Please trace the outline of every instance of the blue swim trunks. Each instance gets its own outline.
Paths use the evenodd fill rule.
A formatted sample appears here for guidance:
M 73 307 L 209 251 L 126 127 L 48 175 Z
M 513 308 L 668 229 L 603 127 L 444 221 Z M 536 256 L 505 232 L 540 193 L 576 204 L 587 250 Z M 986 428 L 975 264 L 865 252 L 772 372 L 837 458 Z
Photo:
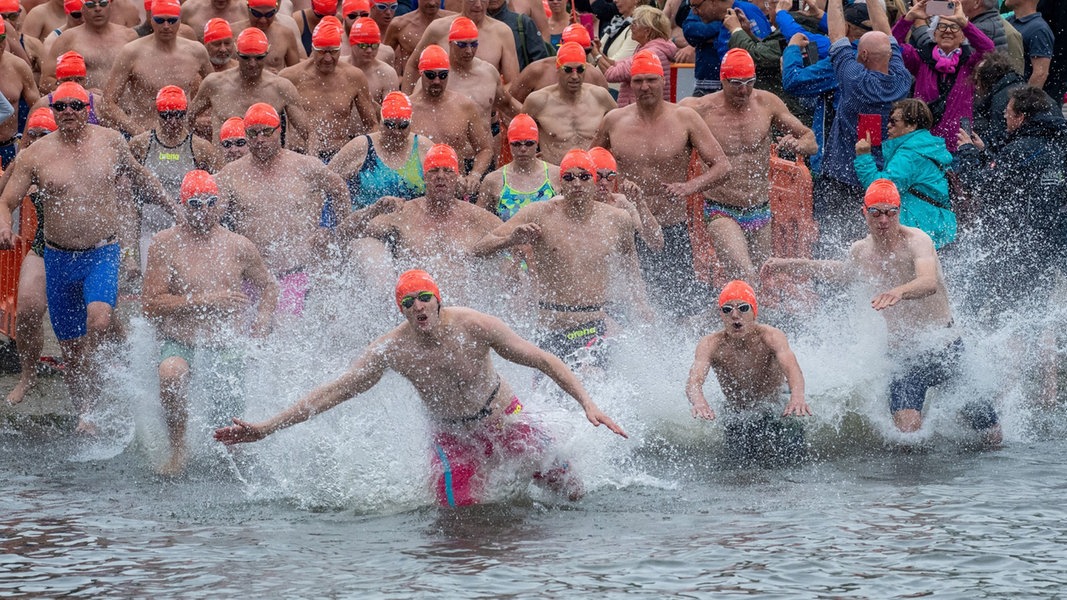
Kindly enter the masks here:
M 722 218 L 732 219 L 746 232 L 756 231 L 770 224 L 772 219 L 772 213 L 768 202 L 757 206 L 746 208 L 722 204 L 705 199 L 704 212 L 705 223 Z
M 92 302 L 104 302 L 114 307 L 117 301 L 120 254 L 119 244 L 111 243 L 106 245 L 83 251 L 60 250 L 46 244 L 44 251 L 47 301 L 52 326 L 58 340 L 74 339 L 86 335 L 87 306 Z
M 908 361 L 909 365 L 900 372 L 895 374 L 890 385 L 890 408 L 891 414 L 906 409 L 922 411 L 928 389 L 945 382 L 957 374 L 964 347 L 962 339 L 958 338 L 942 350 L 924 353 Z

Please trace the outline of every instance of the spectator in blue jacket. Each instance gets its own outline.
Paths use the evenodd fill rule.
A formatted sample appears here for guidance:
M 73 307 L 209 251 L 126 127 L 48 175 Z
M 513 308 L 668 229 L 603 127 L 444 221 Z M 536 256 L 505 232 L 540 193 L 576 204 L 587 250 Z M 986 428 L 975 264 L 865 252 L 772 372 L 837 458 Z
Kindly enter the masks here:
M 753 34 L 760 39 L 771 33 L 771 27 L 766 17 L 758 7 L 752 3 L 739 0 L 690 0 L 690 10 L 689 15 L 683 25 L 683 32 L 687 42 L 695 48 L 695 96 L 700 96 L 721 89 L 721 82 L 719 76 L 719 67 L 722 57 L 729 49 L 730 32 L 723 26 L 722 21 L 730 10 L 740 11 L 751 24 Z

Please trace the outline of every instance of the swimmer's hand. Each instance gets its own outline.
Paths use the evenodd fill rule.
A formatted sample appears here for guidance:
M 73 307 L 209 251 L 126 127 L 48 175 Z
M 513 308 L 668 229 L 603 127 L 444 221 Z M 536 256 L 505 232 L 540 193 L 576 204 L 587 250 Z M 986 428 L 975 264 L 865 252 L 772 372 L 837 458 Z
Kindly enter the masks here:
M 694 193 L 697 190 L 692 189 L 688 182 L 676 182 L 674 183 L 664 183 L 663 185 L 669 195 L 680 198 L 685 198 Z
M 537 240 L 541 237 L 542 233 L 540 225 L 533 223 L 528 223 L 519 226 L 513 229 L 510 236 L 510 245 L 517 245 L 530 244 Z
M 14 247 L 16 236 L 10 226 L 7 226 L 0 229 L 0 250 L 9 249 Z
M 587 419 L 595 426 L 605 425 L 608 429 L 628 440 L 628 436 L 622 428 L 615 423 L 612 419 L 602 412 L 596 406 L 592 404 L 585 409 Z
M 783 412 L 782 416 L 813 416 L 813 413 L 802 397 L 800 397 L 789 401 Z
M 405 199 L 394 196 L 384 196 L 370 206 L 375 207 L 375 216 L 394 212 L 401 209 L 405 202 Z
M 249 297 L 245 294 L 239 291 L 226 290 L 210 293 L 206 293 L 194 296 L 191 303 L 223 309 L 242 309 L 251 303 Z
M 234 417 L 232 420 L 234 424 L 230 426 L 217 429 L 214 434 L 214 438 L 218 441 L 226 445 L 231 445 L 239 443 L 245 443 L 258 441 L 266 437 L 267 433 L 253 424 Z
M 882 293 L 873 298 L 871 302 L 872 308 L 878 311 L 888 308 L 895 305 L 901 301 L 901 295 L 893 290 Z
M 800 150 L 799 141 L 793 135 L 790 134 L 780 137 L 777 144 L 780 151 L 796 154 L 801 153 Z
M 705 404 L 692 406 L 691 413 L 694 418 L 700 418 L 706 420 L 713 420 L 717 417 L 714 412 L 708 404 L 704 403 Z

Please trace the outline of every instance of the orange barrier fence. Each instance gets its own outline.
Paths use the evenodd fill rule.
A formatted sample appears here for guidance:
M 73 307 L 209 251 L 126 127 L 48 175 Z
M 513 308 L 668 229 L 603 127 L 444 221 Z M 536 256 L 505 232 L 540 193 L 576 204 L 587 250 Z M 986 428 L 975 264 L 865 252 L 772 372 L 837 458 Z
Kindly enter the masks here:
M 16 339 L 17 292 L 20 272 L 23 259 L 30 249 L 33 235 L 37 226 L 37 215 L 32 203 L 28 197 L 23 200 L 20 211 L 19 235 L 15 239 L 14 248 L 0 251 L 0 333 L 12 339 Z
M 669 100 L 672 102 L 677 102 L 678 93 L 677 93 L 679 74 L 679 69 L 692 69 L 695 67 L 695 63 L 672 63 L 671 66 L 669 76 Z

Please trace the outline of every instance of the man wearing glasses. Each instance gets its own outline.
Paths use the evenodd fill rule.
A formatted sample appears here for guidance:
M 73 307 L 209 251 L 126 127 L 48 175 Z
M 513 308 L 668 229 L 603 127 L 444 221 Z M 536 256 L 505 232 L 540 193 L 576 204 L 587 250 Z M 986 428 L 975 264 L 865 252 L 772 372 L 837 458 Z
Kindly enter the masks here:
M 49 313 L 67 365 L 65 376 L 72 401 L 79 414 L 78 432 L 92 434 L 96 431 L 90 412 L 101 393 L 101 368 L 92 358 L 105 336 L 113 333 L 113 311 L 116 304 L 120 258 L 128 269 L 137 270 L 132 251 L 135 239 L 122 239 L 124 251 L 120 253 L 119 236 L 133 230 L 124 220 L 134 209 L 130 198 L 119 196 L 120 181 L 125 178 L 150 201 L 173 211 L 159 182 L 134 159 L 121 135 L 112 130 L 88 123 L 89 94 L 78 83 L 64 82 L 53 92 L 51 106 L 59 131 L 41 139 L 18 156 L 0 201 L 0 248 L 12 247 L 11 210 L 34 184 L 42 201 L 45 239 L 44 254 Z
M 243 382 L 244 360 L 236 339 L 243 334 L 249 299 L 244 290 L 246 284 L 250 285 L 260 299 L 250 333 L 259 338 L 269 333 L 278 296 L 278 284 L 267 268 L 259 252 L 251 241 L 220 226 L 219 219 L 223 211 L 216 183 L 211 175 L 201 170 L 193 170 L 184 176 L 178 196 L 182 216 L 174 226 L 161 232 L 152 239 L 144 280 L 143 311 L 156 327 L 162 342 L 159 367 L 160 397 L 170 442 L 170 456 L 159 471 L 163 476 L 175 476 L 183 473 L 186 462 L 185 437 L 191 366 L 194 362 L 203 369 L 203 388 L 212 400 L 217 423 L 225 422 L 225 415 L 243 411 Z
M 717 416 L 706 400 L 703 389 L 709 371 L 714 370 L 724 396 L 724 445 L 729 456 L 736 459 L 763 462 L 782 460 L 790 462 L 803 458 L 806 448 L 802 425 L 789 416 L 811 416 L 812 412 L 805 400 L 805 380 L 799 364 L 783 332 L 777 328 L 756 322 L 758 307 L 754 290 L 745 281 L 733 280 L 724 287 L 718 299 L 723 329 L 702 338 L 697 346 L 685 391 L 694 418 L 713 420 Z M 782 402 L 783 385 L 788 385 L 788 401 Z
M 215 438 L 226 445 L 258 441 L 277 431 L 302 422 L 375 387 L 387 370 L 395 371 L 411 383 L 433 422 L 435 493 L 441 506 L 473 505 L 491 499 L 491 490 L 486 490 L 487 468 L 504 457 L 520 460 L 534 482 L 574 502 L 583 495 L 582 484 L 566 463 L 553 455 L 550 435 L 527 413 L 508 382 L 494 368 L 491 351 L 516 364 L 532 367 L 547 375 L 580 404 L 588 421 L 595 426 L 603 425 L 625 439 L 626 433 L 597 407 L 579 381 L 563 362 L 520 337 L 498 318 L 465 307 L 442 307 L 442 296 L 437 284 L 426 271 L 413 270 L 402 273 L 395 288 L 396 303 L 406 321 L 373 342 L 338 379 L 315 388 L 294 404 L 269 419 L 254 424 L 234 417 L 233 425 L 216 430 Z
M 130 138 L 152 129 L 157 117 L 155 99 L 159 90 L 168 85 L 175 85 L 194 96 L 203 79 L 214 72 L 206 48 L 200 43 L 179 37 L 181 5 L 175 0 L 153 0 L 151 21 L 153 33 L 125 45 L 114 64 L 104 92 L 103 115 L 114 127 Z
M 438 19 L 455 14 L 440 7 L 440 3 L 429 0 L 419 1 L 416 10 L 396 17 L 390 27 L 384 33 L 384 45 L 391 47 L 396 52 L 393 65 L 399 75 L 403 75 L 406 65 L 430 23 Z
M 40 89 L 45 92 L 50 91 L 56 87 L 55 69 L 58 56 L 72 50 L 82 55 L 87 67 L 87 79 L 86 88 L 104 88 L 108 81 L 112 67 L 126 44 L 137 39 L 137 33 L 130 28 L 115 24 L 109 21 L 111 6 L 110 0 L 87 0 L 82 6 L 83 24 L 64 32 L 50 48 L 42 65 Z
M 242 117 L 231 117 L 224 122 L 220 130 L 219 137 L 219 144 L 223 157 L 225 163 L 228 164 L 244 156 L 248 153 L 248 149 L 247 140 Z
M 351 53 L 349 59 L 351 65 L 361 70 L 366 77 L 372 99 L 379 105 L 388 93 L 399 90 L 399 77 L 390 62 L 381 58 L 379 51 L 381 47 L 381 32 L 378 26 L 372 19 L 365 17 L 357 20 L 350 29 L 349 40 Z
M 340 60 L 343 26 L 335 16 L 325 16 L 313 31 L 311 56 L 297 65 L 285 69 L 278 75 L 291 82 L 301 92 L 301 100 L 308 120 L 309 134 L 306 151 L 326 163 L 352 138 L 376 129 L 378 116 L 367 85 L 367 79 L 361 70 Z
M 204 41 L 207 23 L 214 19 L 221 19 L 228 24 L 238 23 L 248 17 L 246 5 L 240 0 L 188 0 L 182 4 L 182 22 L 190 26 L 199 38 Z
M 739 279 L 757 285 L 759 268 L 772 251 L 772 235 L 768 177 L 772 130 L 784 135 L 776 142 L 781 150 L 810 156 L 819 150 L 814 133 L 791 114 L 783 101 L 771 92 L 755 89 L 756 71 L 753 59 L 745 49 L 735 48 L 725 53 L 720 68 L 722 90 L 699 98 L 687 98 L 678 103 L 698 111 L 734 167 L 727 176 L 704 191 L 704 217 L 716 258 L 727 280 Z
M 557 84 L 529 93 L 521 110 L 535 119 L 541 132 L 541 155 L 547 161 L 557 165 L 568 150 L 575 148 L 589 149 L 598 126 L 608 112 L 616 108 L 616 103 L 606 88 L 586 81 L 587 72 L 600 72 L 587 62 L 585 50 L 577 43 L 567 42 L 562 45 L 555 59 Z
M 262 31 L 268 39 L 270 48 L 264 66 L 273 73 L 277 73 L 286 67 L 299 63 L 306 56 L 296 34 L 296 25 L 292 18 L 278 13 L 280 0 L 248 0 L 248 19 L 232 24 L 233 32 L 239 34 L 248 28 L 256 28 Z M 286 23 L 279 22 L 281 18 L 287 19 Z

